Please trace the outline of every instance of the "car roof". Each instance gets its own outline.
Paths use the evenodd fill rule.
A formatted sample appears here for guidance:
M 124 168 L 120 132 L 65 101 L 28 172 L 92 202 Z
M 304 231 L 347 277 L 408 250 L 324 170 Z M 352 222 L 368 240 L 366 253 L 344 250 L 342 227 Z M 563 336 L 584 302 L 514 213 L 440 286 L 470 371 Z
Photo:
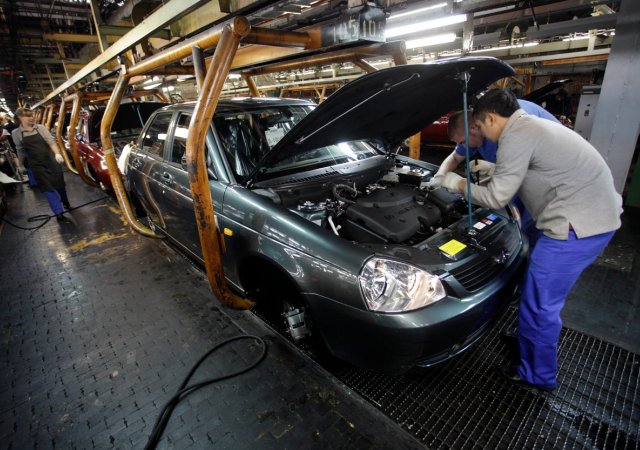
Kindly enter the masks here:
M 225 98 L 218 101 L 216 112 L 231 111 L 238 109 L 245 109 L 249 107 L 265 107 L 273 105 L 298 105 L 302 106 L 309 105 L 315 105 L 313 101 L 290 98 L 264 97 L 235 97 L 233 98 Z M 165 106 L 160 111 L 174 110 L 193 111 L 196 104 L 195 100 L 188 102 L 178 103 Z

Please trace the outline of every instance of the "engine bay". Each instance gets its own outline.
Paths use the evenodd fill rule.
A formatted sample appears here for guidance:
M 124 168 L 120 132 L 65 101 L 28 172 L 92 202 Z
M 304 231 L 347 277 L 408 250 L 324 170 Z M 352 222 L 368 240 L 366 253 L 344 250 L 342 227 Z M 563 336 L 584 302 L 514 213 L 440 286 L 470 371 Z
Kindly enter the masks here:
M 444 228 L 457 221 L 467 213 L 467 204 L 462 195 L 451 193 L 441 188 L 431 190 L 426 185 L 434 173 L 428 169 L 399 163 L 373 179 L 365 176 L 357 180 L 327 182 L 315 187 L 313 194 L 299 196 L 297 204 L 292 206 L 292 193 L 302 193 L 290 189 L 283 193 L 289 202 L 288 208 L 295 213 L 346 239 L 361 243 L 390 243 L 411 245 L 421 242 Z

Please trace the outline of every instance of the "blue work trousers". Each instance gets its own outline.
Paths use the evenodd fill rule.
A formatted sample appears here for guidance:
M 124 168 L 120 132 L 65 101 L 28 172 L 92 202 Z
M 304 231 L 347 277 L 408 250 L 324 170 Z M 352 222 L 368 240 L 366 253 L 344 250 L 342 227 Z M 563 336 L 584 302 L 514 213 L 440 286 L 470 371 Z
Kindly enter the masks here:
M 561 313 L 566 297 L 583 270 L 591 264 L 604 249 L 615 232 L 611 232 L 579 239 L 571 229 L 567 240 L 553 239 L 541 234 L 532 252 L 520 302 L 518 339 L 521 359 L 518 372 L 521 377 L 530 384 L 544 388 L 554 388 L 557 383 L 557 346 L 562 326 Z
M 54 191 L 47 191 L 43 192 L 48 202 L 51 209 L 55 215 L 62 214 L 63 212 L 63 204 L 68 204 L 68 200 L 65 188 Z

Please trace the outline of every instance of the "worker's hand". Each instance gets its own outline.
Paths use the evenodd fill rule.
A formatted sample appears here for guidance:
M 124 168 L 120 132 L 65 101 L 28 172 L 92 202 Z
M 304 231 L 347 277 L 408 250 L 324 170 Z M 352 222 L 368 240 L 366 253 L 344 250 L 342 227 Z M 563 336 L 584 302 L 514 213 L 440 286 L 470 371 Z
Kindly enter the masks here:
M 59 164 L 63 164 L 65 162 L 64 158 L 61 153 L 56 153 L 55 155 L 55 159 Z
M 463 191 L 463 187 L 461 185 L 461 181 L 464 181 L 464 178 L 452 172 L 448 172 L 443 178 L 441 186 L 445 188 L 451 192 L 458 193 Z
M 487 161 L 481 160 L 475 160 L 470 162 L 470 168 L 471 172 L 479 174 L 481 178 L 491 177 L 495 171 L 495 164 Z
M 445 175 L 440 173 L 436 173 L 427 184 L 427 185 L 430 189 L 434 189 L 438 188 L 442 186 L 442 183 L 445 177 Z

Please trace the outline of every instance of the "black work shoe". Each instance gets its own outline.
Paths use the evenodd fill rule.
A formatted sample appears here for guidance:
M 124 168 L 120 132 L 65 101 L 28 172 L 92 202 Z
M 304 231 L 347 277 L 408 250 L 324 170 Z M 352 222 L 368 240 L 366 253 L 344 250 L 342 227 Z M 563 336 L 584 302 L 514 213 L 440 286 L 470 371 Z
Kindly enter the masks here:
M 529 387 L 537 389 L 542 391 L 549 392 L 555 390 L 555 387 L 544 387 L 536 385 L 530 384 L 519 375 L 516 365 L 510 364 L 506 364 L 508 365 L 496 366 L 495 369 L 500 377 L 509 382 L 513 384 L 518 385 L 525 387 Z
M 66 219 L 66 217 L 62 214 L 64 213 L 59 213 L 61 214 L 56 214 L 56 217 L 57 221 L 62 221 Z
M 506 349 L 507 353 L 507 357 L 510 361 L 515 362 L 519 362 L 520 358 L 520 353 L 518 339 L 517 335 L 512 333 L 505 333 L 499 333 L 499 339 L 500 341 Z
M 71 209 L 71 206 L 69 202 L 65 202 L 67 203 L 63 203 L 63 206 L 67 211 Z

